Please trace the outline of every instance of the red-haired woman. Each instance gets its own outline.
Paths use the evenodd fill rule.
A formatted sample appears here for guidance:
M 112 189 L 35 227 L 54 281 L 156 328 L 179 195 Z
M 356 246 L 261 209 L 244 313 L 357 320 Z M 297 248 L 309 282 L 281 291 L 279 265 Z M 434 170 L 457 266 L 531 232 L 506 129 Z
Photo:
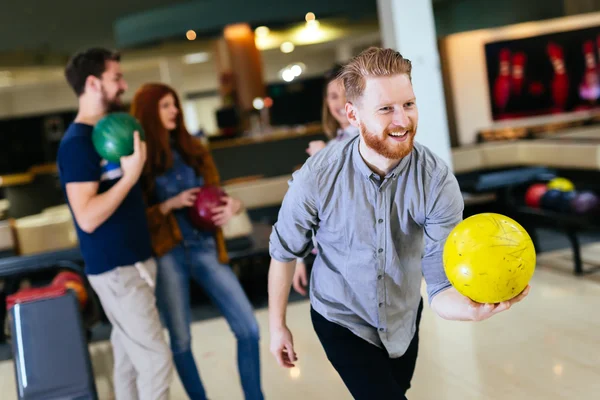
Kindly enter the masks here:
M 167 326 L 175 365 L 185 390 L 192 399 L 205 399 L 206 395 L 191 349 L 189 283 L 190 278 L 200 284 L 225 317 L 236 337 L 238 345 L 237 352 L 238 370 L 246 399 L 263 399 L 260 372 L 259 343 L 259 329 L 252 306 L 238 280 L 227 263 L 228 259 L 222 232 L 219 227 L 215 233 L 198 230 L 191 223 L 186 214 L 187 208 L 192 205 L 201 185 L 219 185 L 219 175 L 212 158 L 207 149 L 186 130 L 178 96 L 171 87 L 159 83 L 150 83 L 143 86 L 137 91 L 132 103 L 132 113 L 141 123 L 145 132 L 147 147 L 147 160 L 143 176 L 144 190 L 149 207 L 147 211 L 154 250 L 157 256 L 158 266 L 156 295 L 158 307 Z M 240 201 L 226 196 L 223 206 L 214 209 L 214 221 L 218 227 L 226 224 L 232 216 L 240 211 L 242 206 Z

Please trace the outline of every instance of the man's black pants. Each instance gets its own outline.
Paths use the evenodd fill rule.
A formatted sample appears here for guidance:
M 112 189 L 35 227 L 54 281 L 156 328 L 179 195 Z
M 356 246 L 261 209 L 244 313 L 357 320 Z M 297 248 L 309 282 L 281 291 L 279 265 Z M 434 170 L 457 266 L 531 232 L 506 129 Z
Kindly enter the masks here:
M 357 400 L 406 400 L 405 393 L 410 387 L 417 359 L 419 336 L 419 328 L 423 305 L 422 298 L 418 310 L 415 334 L 405 354 L 401 358 L 390 359 L 386 350 L 373 345 L 353 334 L 350 330 L 327 320 L 311 308 L 311 317 L 314 328 L 330 361 L 342 379 L 352 395 Z

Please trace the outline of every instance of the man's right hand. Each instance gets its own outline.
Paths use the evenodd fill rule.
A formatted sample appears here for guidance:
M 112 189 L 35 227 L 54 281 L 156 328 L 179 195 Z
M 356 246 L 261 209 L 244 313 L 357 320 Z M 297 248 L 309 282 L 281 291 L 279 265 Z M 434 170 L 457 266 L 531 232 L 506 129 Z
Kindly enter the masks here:
M 143 170 L 146 159 L 146 143 L 140 139 L 139 132 L 135 130 L 134 135 L 134 150 L 133 154 L 119 158 L 124 178 L 133 183 L 137 182 Z
M 134 152 L 131 156 L 121 157 L 121 168 L 123 172 L 123 178 L 121 179 L 107 191 L 98 194 L 99 181 L 79 182 L 71 182 L 66 185 L 66 192 L 77 222 L 84 232 L 91 234 L 110 217 L 120 205 L 131 189 L 134 184 L 139 180 L 146 158 L 146 144 L 141 141 L 138 132 L 134 132 Z
M 270 346 L 271 352 L 281 367 L 290 368 L 296 366 L 292 363 L 298 360 L 293 348 L 293 337 L 287 326 L 283 325 L 279 327 L 271 329 L 270 336 L 271 341 Z

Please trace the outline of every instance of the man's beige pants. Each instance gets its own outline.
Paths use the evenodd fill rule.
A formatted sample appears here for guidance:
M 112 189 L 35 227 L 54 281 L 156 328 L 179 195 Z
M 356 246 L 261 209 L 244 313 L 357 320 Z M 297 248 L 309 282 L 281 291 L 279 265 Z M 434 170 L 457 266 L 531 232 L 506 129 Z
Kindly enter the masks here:
M 128 266 L 119 267 L 105 273 L 96 275 L 88 275 L 88 280 L 98 296 L 105 312 L 112 325 L 111 341 L 114 357 L 114 381 L 116 400 L 168 400 L 173 367 L 171 351 L 166 341 L 156 305 L 155 286 L 157 267 L 155 260 L 151 259 Z

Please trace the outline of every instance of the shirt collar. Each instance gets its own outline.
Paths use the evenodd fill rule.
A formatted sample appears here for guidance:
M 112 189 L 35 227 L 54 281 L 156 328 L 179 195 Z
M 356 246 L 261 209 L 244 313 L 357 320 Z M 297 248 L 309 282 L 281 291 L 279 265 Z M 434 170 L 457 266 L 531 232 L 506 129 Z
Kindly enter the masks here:
M 354 165 L 360 173 L 364 175 L 368 179 L 373 176 L 378 177 L 378 176 L 375 172 L 371 170 L 362 157 L 360 153 L 359 146 L 362 137 L 358 136 L 354 142 L 352 148 L 352 156 Z M 396 167 L 385 176 L 385 179 L 393 178 L 397 178 L 409 164 L 412 152 L 403 158 Z
M 358 135 L 359 134 L 359 130 L 358 128 L 353 126 L 354 125 L 350 125 L 345 128 L 346 129 L 338 128 L 338 129 L 336 133 L 336 138 L 341 140 L 347 137 L 353 137 Z

